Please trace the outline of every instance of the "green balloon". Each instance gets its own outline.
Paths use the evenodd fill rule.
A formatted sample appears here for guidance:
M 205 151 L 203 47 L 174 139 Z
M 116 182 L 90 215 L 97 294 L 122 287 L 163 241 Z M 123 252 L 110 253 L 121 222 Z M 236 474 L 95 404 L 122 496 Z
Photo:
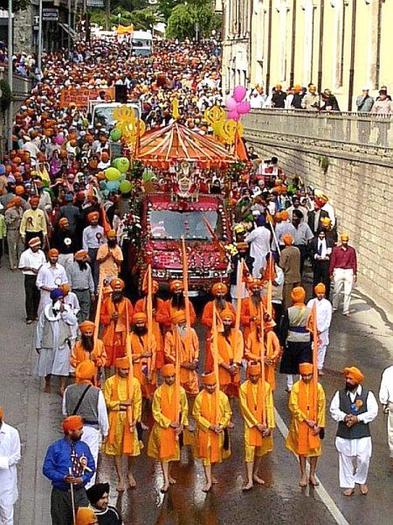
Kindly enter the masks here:
M 112 130 L 110 134 L 110 139 L 115 142 L 119 141 L 121 138 L 122 134 L 120 130 L 115 128 L 115 129 Z
M 120 171 L 116 168 L 114 167 L 110 167 L 105 170 L 105 176 L 108 181 L 115 181 L 119 179 L 121 175 Z
M 133 187 L 132 183 L 130 181 L 126 180 L 125 180 L 120 183 L 119 189 L 121 193 L 129 193 Z
M 116 158 L 113 164 L 120 172 L 121 173 L 125 173 L 128 171 L 130 164 L 129 160 L 125 157 L 120 157 Z

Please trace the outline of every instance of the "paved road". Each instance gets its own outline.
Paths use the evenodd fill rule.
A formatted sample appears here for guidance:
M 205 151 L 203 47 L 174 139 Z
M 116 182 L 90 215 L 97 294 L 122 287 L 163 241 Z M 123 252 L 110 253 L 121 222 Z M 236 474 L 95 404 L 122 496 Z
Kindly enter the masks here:
M 324 445 L 324 454 L 320 463 L 319 476 L 325 492 L 299 488 L 296 459 L 286 451 L 283 436 L 278 428 L 275 434 L 275 448 L 273 454 L 264 459 L 266 486 L 244 494 L 240 490 L 243 472 L 242 453 L 242 427 L 235 402 L 235 428 L 232 432 L 232 458 L 216 469 L 220 484 L 207 496 L 201 491 L 203 472 L 199 463 L 193 461 L 187 450 L 183 450 L 181 462 L 174 470 L 179 483 L 164 497 L 160 493 L 161 476 L 158 465 L 146 458 L 145 454 L 135 460 L 135 472 L 139 487 L 134 491 L 129 491 L 116 501 L 116 493 L 112 490 L 112 500 L 121 510 L 127 525 L 219 525 L 242 525 L 247 523 L 302 524 L 320 523 L 328 525 L 337 523 L 389 525 L 392 521 L 393 507 L 391 495 L 393 472 L 389 463 L 385 424 L 381 413 L 373 426 L 373 441 L 374 451 L 369 478 L 370 492 L 366 498 L 359 495 L 349 499 L 342 496 L 338 487 L 337 455 L 334 446 L 335 425 L 329 420 Z M 60 398 L 55 394 L 48 395 L 41 392 L 39 383 L 32 373 L 36 357 L 33 347 L 33 328 L 24 324 L 22 277 L 1 268 L 0 273 L 0 328 L 1 332 L 0 403 L 4 405 L 8 421 L 20 430 L 23 446 L 23 459 L 20 466 L 20 496 L 15 524 L 28 525 L 49 524 L 49 502 L 50 486 L 41 474 L 42 461 L 48 444 L 60 436 Z M 356 364 L 366 372 L 366 386 L 377 392 L 381 371 L 393 361 L 393 326 L 382 312 L 366 297 L 356 292 L 353 307 L 355 312 L 349 321 L 340 314 L 335 314 L 327 363 L 328 372 L 323 380 L 328 400 L 343 382 L 339 372 L 346 365 Z M 279 377 L 279 382 L 276 394 L 276 407 L 282 419 L 281 431 L 288 423 L 283 377 Z M 99 468 L 99 479 L 110 480 L 115 485 L 114 471 L 108 458 L 103 458 Z

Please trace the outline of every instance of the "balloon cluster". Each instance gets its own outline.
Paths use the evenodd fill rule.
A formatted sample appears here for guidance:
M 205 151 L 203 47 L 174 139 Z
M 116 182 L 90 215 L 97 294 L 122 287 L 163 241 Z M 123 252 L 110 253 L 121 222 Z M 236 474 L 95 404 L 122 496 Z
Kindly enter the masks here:
M 106 181 L 102 181 L 102 189 L 109 192 L 116 191 L 120 190 L 121 193 L 129 193 L 133 187 L 132 183 L 126 179 L 127 170 L 128 172 L 130 166 L 130 162 L 128 158 L 124 157 L 118 157 L 112 161 L 112 166 L 111 166 L 104 170 L 105 177 Z
M 232 96 L 228 97 L 226 101 L 227 117 L 229 119 L 238 122 L 242 115 L 249 113 L 251 108 L 249 102 L 244 100 L 247 93 L 247 89 L 242 86 L 235 86 Z

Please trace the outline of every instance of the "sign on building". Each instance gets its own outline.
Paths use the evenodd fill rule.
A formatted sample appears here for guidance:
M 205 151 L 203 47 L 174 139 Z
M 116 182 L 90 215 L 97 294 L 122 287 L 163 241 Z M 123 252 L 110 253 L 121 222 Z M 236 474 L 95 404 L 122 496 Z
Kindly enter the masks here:
M 47 21 L 56 22 L 59 20 L 59 9 L 55 8 L 43 8 L 42 12 L 43 20 L 43 21 Z

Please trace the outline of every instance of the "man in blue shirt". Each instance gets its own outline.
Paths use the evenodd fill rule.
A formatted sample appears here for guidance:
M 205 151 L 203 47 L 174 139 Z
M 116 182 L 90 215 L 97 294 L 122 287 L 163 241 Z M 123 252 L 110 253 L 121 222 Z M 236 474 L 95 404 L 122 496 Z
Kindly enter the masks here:
M 80 507 L 87 507 L 89 503 L 86 493 L 85 486 L 91 479 L 95 471 L 95 463 L 88 445 L 81 440 L 83 432 L 83 419 L 79 416 L 70 416 L 63 421 L 64 438 L 60 439 L 49 446 L 43 465 L 43 474 L 52 482 L 51 511 L 52 525 L 73 525 L 74 521 L 71 494 L 71 489 L 74 494 L 75 512 Z

